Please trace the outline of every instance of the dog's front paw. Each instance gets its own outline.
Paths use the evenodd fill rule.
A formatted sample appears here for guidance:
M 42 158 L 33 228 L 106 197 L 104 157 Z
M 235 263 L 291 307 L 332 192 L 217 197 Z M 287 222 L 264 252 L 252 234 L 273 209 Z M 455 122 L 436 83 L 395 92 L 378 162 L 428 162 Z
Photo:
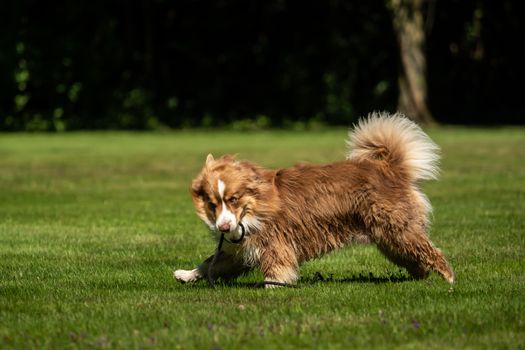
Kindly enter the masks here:
M 271 289 L 278 288 L 282 288 L 283 286 L 275 284 L 273 284 L 265 283 L 264 286 L 265 289 Z
M 182 283 L 190 282 L 194 282 L 201 278 L 201 276 L 197 268 L 193 270 L 176 270 L 173 275 L 176 280 Z

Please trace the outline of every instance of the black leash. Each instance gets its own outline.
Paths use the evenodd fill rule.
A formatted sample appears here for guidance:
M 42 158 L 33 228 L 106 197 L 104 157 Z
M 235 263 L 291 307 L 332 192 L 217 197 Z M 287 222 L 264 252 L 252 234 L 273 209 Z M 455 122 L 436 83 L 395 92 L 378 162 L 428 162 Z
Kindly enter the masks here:
M 299 286 L 292 284 L 283 282 L 271 281 L 262 281 L 254 284 L 254 288 L 263 288 L 267 285 L 272 285 L 285 287 L 292 288 L 300 288 Z
M 224 233 L 222 233 L 219 240 L 218 246 L 214 255 L 208 267 L 208 283 L 211 288 L 215 288 L 214 282 L 212 274 L 212 268 L 216 261 L 221 251 L 224 240 Z
M 208 267 L 208 283 L 211 288 L 215 288 L 214 280 L 212 274 L 212 268 L 222 250 L 222 246 L 225 239 L 223 232 L 220 237 L 218 245 L 214 255 Z M 261 281 L 263 282 L 258 282 L 254 284 L 254 288 L 262 288 L 267 285 L 271 285 L 287 287 L 294 288 L 300 288 L 296 285 L 282 282 L 272 281 Z M 240 243 L 244 239 L 245 235 L 245 229 L 243 225 L 239 224 L 241 228 L 241 237 L 235 240 L 227 240 L 228 242 L 236 244 Z
M 208 283 L 211 288 L 215 288 L 214 281 L 212 274 L 212 268 L 222 250 L 222 246 L 224 242 L 225 238 L 224 233 L 222 233 L 220 237 L 218 245 L 215 253 L 208 267 Z M 241 228 L 241 237 L 235 240 L 228 240 L 228 242 L 236 244 L 240 243 L 244 238 L 245 236 L 245 230 L 244 225 L 240 224 L 239 225 Z

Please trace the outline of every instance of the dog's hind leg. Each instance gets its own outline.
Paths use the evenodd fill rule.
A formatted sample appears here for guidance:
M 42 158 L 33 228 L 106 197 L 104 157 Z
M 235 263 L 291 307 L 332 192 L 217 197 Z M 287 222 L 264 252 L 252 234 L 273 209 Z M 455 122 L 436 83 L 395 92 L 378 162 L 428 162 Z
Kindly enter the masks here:
M 240 262 L 232 255 L 221 251 L 214 264 L 213 264 L 211 272 L 214 279 L 220 278 L 227 281 L 232 280 L 244 273 L 246 273 L 250 268 Z M 178 281 L 183 283 L 190 282 L 194 282 L 208 277 L 209 269 L 210 264 L 213 258 L 213 254 L 193 270 L 176 270 L 174 273 L 174 278 Z
M 392 262 L 397 265 L 406 269 L 414 279 L 424 279 L 428 277 L 430 270 L 427 266 L 416 261 L 408 259 L 400 254 L 390 246 L 383 244 L 378 244 L 377 246 L 380 251 Z
M 376 242 L 379 249 L 386 257 L 394 263 L 407 269 L 410 274 L 415 278 L 420 279 L 427 277 L 430 270 L 434 270 L 450 283 L 454 283 L 454 274 L 449 265 L 442 252 L 432 244 L 422 227 L 410 227 L 402 231 L 380 229 L 376 228 L 375 231 Z

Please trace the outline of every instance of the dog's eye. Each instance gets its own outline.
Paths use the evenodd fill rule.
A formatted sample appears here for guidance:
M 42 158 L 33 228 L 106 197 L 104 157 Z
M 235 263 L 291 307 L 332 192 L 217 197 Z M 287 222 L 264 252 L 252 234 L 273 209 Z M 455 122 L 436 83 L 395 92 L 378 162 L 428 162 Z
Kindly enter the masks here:
M 212 211 L 214 211 L 216 207 L 216 206 L 212 201 L 208 200 L 207 204 L 209 209 Z
M 238 202 L 238 197 L 234 196 L 232 196 L 228 201 L 232 204 L 237 204 Z

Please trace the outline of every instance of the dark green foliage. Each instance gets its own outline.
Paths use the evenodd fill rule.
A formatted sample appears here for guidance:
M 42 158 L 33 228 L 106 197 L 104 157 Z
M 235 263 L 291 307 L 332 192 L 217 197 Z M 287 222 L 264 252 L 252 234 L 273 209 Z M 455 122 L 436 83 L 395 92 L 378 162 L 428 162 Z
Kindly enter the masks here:
M 145 129 L 161 129 L 167 127 L 223 126 L 228 125 L 241 129 L 255 129 L 267 127 L 306 127 L 319 124 L 346 125 L 372 110 L 395 110 L 397 101 L 398 52 L 389 12 L 383 1 L 229 1 L 192 1 L 142 0 L 126 2 L 86 1 L 61 1 L 50 3 L 30 0 L 0 2 L 0 130 Z M 438 119 L 448 122 L 511 122 L 524 113 L 518 90 L 510 87 L 522 81 L 524 69 L 518 53 L 523 45 L 520 2 L 467 1 L 437 2 L 435 11 L 427 13 L 433 24 L 428 39 L 430 104 Z

